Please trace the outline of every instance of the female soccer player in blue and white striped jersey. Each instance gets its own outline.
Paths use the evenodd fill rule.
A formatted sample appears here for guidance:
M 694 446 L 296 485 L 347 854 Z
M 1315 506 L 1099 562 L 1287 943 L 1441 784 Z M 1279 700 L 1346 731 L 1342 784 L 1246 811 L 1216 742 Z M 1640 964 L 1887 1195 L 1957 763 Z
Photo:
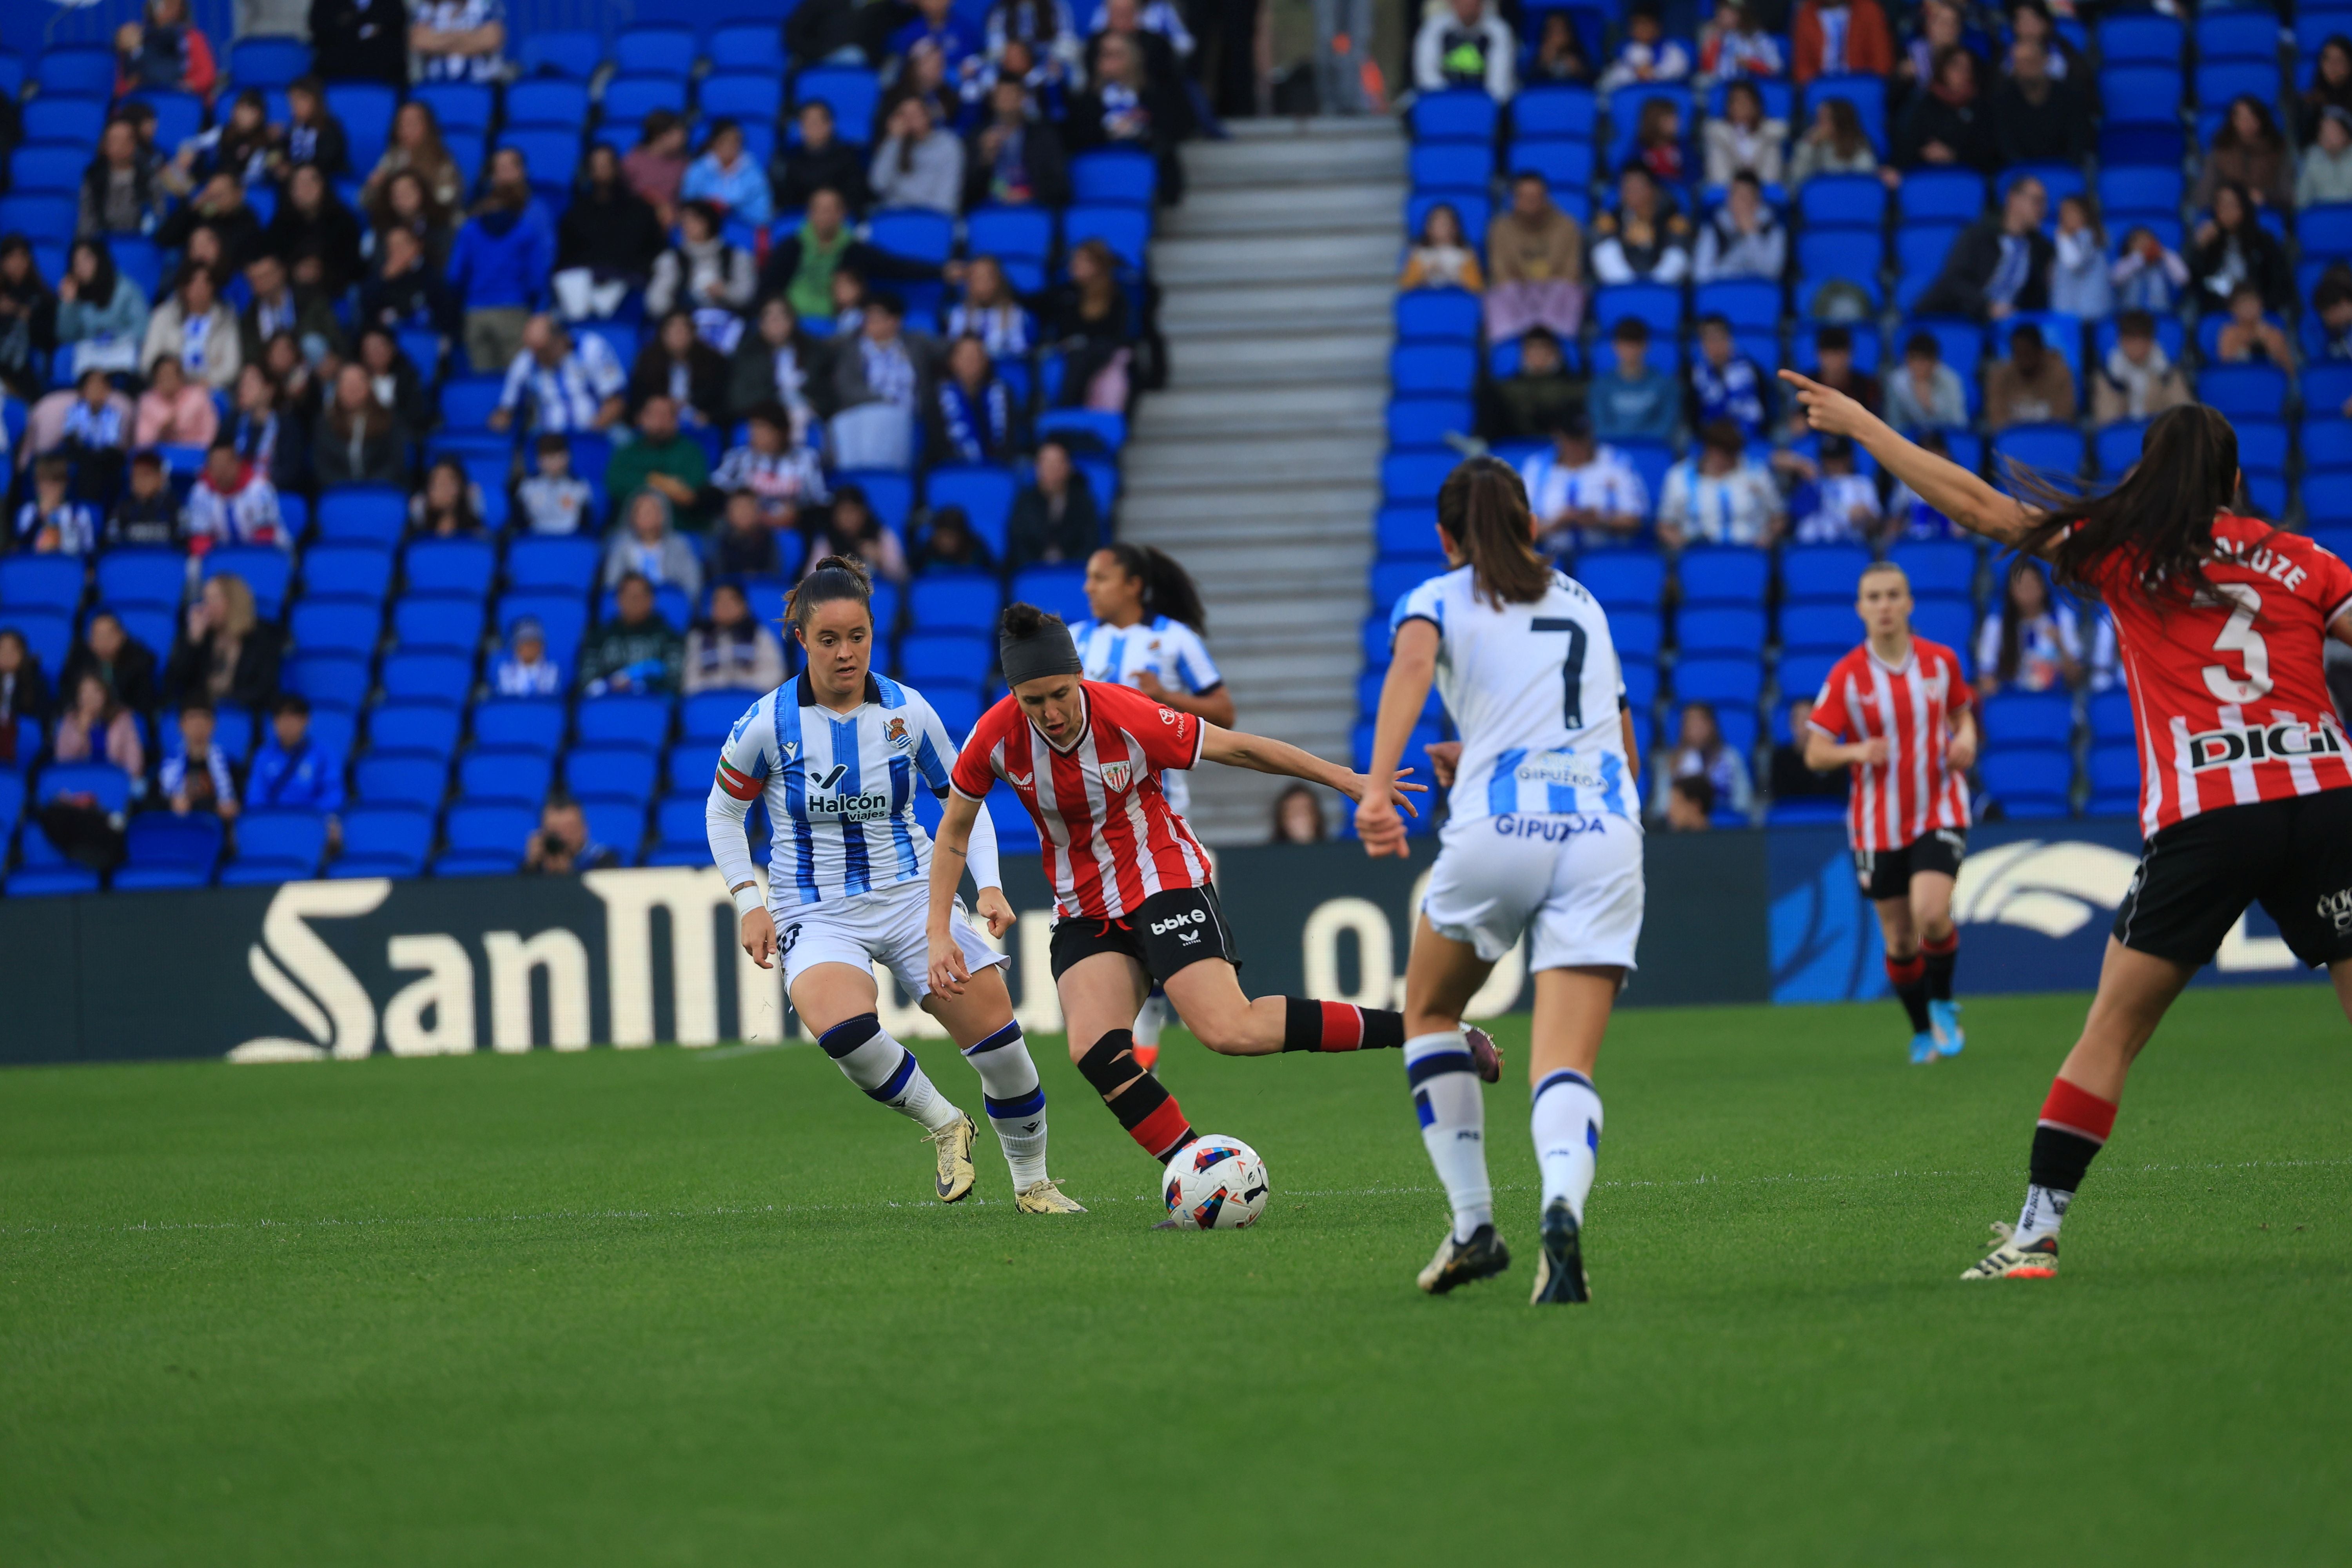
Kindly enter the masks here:
M 1617 991 L 1634 963 L 1644 900 L 1636 749 L 1608 618 L 1588 591 L 1537 556 L 1526 490 L 1507 464 L 1483 457 L 1460 465 L 1440 489 L 1437 533 L 1452 570 L 1408 593 L 1393 612 L 1393 658 L 1383 686 L 1368 784 L 1355 823 L 1369 855 L 1405 854 L 1405 832 L 1386 795 L 1433 679 L 1462 736 L 1444 828 L 1408 961 L 1405 1058 L 1425 1142 L 1454 1206 L 1454 1227 L 1417 1282 L 1433 1294 L 1507 1268 L 1509 1253 L 1494 1228 L 1480 1092 L 1462 1029 L 1462 1011 L 1496 963 L 1525 935 L 1536 989 L 1531 1045 L 1532 1131 L 1542 1175 L 1542 1252 L 1533 1300 L 1566 1303 L 1588 1299 L 1580 1242 L 1603 1117 L 1591 1076 Z
M 936 1148 L 938 1197 L 952 1204 L 971 1190 L 975 1123 L 935 1088 L 911 1053 L 879 1026 L 875 963 L 887 964 L 906 992 L 941 1023 L 981 1076 L 986 1109 L 1006 1153 L 1021 1213 L 1084 1213 L 1047 1175 L 1045 1100 L 998 967 L 1006 963 L 959 918 L 954 927 L 974 980 L 957 996 L 932 994 L 927 926 L 931 842 L 913 813 L 917 787 L 945 796 L 957 746 L 919 692 L 870 671 L 875 636 L 867 569 L 854 557 L 822 560 L 788 598 L 786 617 L 808 658 L 803 674 L 757 701 L 731 730 L 705 811 L 711 851 L 736 900 L 744 950 L 763 967 L 781 957 L 793 1005 L 846 1077 L 872 1098 L 918 1121 Z M 994 831 L 982 806 L 969 848 L 980 912 L 998 936 L 1015 920 L 999 885 Z M 763 898 L 744 827 L 751 801 L 765 797 L 772 848 Z
M 1089 558 L 1084 584 L 1092 616 L 1070 629 L 1088 680 L 1134 687 L 1162 705 L 1230 730 L 1236 721 L 1234 700 L 1204 643 L 1205 612 L 1196 584 L 1175 559 L 1151 546 L 1120 542 L 1100 548 Z M 1171 1011 L 1163 991 L 1155 984 L 1134 1024 L 1134 1054 L 1140 1067 L 1155 1068 L 1160 1035 Z M 1189 785 L 1182 772 L 1170 769 L 1160 775 L 1160 787 L 1171 809 L 1181 816 L 1189 805 Z

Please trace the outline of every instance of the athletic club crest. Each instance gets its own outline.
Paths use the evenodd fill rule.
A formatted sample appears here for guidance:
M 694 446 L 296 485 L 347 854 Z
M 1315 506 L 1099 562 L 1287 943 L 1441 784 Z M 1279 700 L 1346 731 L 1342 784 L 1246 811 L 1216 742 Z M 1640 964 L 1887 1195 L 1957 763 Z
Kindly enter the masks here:
M 1106 791 L 1109 793 L 1118 793 L 1127 790 L 1132 778 L 1132 763 L 1123 760 L 1101 764 L 1100 773 Z
M 909 743 L 909 738 L 904 719 L 900 717 L 892 717 L 886 722 L 885 738 L 888 744 L 904 750 Z

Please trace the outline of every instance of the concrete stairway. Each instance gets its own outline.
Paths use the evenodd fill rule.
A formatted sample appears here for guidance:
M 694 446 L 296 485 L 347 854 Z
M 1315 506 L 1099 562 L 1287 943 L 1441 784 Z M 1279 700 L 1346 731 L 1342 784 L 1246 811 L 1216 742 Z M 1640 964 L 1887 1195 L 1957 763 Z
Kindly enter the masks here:
M 1349 753 L 1384 427 L 1393 288 L 1402 235 L 1405 142 L 1393 120 L 1235 121 L 1234 140 L 1187 147 L 1188 198 L 1162 219 L 1151 253 L 1172 371 L 1167 389 L 1145 396 L 1123 466 L 1120 536 L 1164 548 L 1200 581 L 1210 616 L 1209 645 L 1234 692 L 1240 725 L 1344 761 Z M 1194 775 L 1191 820 L 1209 843 L 1262 842 L 1270 831 L 1270 803 L 1285 781 L 1220 767 Z

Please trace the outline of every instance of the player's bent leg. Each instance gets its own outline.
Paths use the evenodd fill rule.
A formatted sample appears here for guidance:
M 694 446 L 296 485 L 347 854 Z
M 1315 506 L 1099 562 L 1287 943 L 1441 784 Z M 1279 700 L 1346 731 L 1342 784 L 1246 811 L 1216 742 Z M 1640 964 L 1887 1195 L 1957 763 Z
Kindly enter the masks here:
M 1125 952 L 1095 952 L 1065 968 L 1057 981 L 1074 1063 L 1138 1145 L 1162 1163 L 1196 1137 L 1176 1100 L 1135 1058 L 1130 1024 L 1149 987 L 1149 977 L 1141 963 Z
M 795 1009 L 845 1076 L 875 1100 L 919 1122 L 935 1149 L 935 1192 L 942 1202 L 957 1202 L 970 1192 L 975 1174 L 971 1155 L 978 1129 L 969 1117 L 937 1090 L 910 1050 L 882 1028 L 876 1010 L 878 995 L 873 973 L 847 963 L 820 962 L 795 973 L 790 992 Z
M 2111 1132 L 2125 1081 L 2135 1059 L 2194 972 L 2194 967 L 2126 947 L 2111 937 L 2105 955 L 2100 984 L 2081 1036 L 2060 1069 L 2042 1109 L 2032 1147 L 2028 1193 L 2015 1227 L 1996 1224 L 1997 1247 L 1961 1277 L 1966 1279 L 2054 1278 L 2061 1224 L 2092 1163 Z
M 1937 1052 L 1928 1005 L 1925 959 L 1921 953 L 1908 889 L 1901 893 L 1874 900 L 1884 938 L 1885 972 L 1911 1027 L 1910 1060 L 1916 1065 L 1935 1061 Z
M 1045 1096 L 999 970 L 992 967 L 974 972 L 962 996 L 927 995 L 921 1005 L 942 1024 L 981 1079 L 985 1110 L 1004 1152 L 1020 1212 L 1055 1214 L 1086 1212 L 1062 1193 L 1048 1175 L 1046 1157 L 1048 1134 Z
M 1593 1183 L 1604 1113 L 1593 1078 L 1598 1054 L 1625 971 L 1617 965 L 1588 965 L 1538 970 L 1530 1060 L 1530 1125 L 1542 1179 L 1541 1250 L 1531 1300 L 1537 1303 L 1575 1303 L 1591 1299 L 1580 1247 L 1586 1204 Z
M 1202 1044 L 1222 1055 L 1257 1056 L 1293 1051 L 1336 1053 L 1402 1047 L 1404 1037 L 1403 1016 L 1396 1011 L 1278 995 L 1251 999 L 1242 992 L 1234 964 L 1218 958 L 1203 958 L 1168 976 L 1163 984 L 1169 1000 Z
M 1484 1110 L 1475 1061 L 1460 1013 L 1492 968 L 1471 945 L 1437 933 L 1424 916 L 1419 921 L 1407 967 L 1405 1073 L 1426 1150 L 1453 1209 L 1451 1227 L 1416 1282 L 1423 1291 L 1437 1294 L 1507 1269 L 1510 1255 L 1494 1226 L 1493 1198 L 1484 1142 Z
M 1924 968 L 1929 1021 L 1938 1054 L 1947 1058 L 1958 1055 L 1965 1047 L 1965 1034 L 1958 1022 L 1960 1005 L 1953 997 L 1958 939 L 1950 909 L 1955 878 L 1941 871 L 1914 871 L 1910 898 L 1911 911 Z

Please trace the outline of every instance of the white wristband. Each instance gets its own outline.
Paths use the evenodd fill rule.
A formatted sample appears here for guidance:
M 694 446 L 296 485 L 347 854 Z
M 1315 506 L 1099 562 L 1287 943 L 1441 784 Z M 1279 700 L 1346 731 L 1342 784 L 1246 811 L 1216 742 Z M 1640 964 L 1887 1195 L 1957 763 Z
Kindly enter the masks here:
M 733 890 L 733 900 L 739 919 L 758 909 L 763 909 L 767 901 L 757 880 L 741 885 Z

